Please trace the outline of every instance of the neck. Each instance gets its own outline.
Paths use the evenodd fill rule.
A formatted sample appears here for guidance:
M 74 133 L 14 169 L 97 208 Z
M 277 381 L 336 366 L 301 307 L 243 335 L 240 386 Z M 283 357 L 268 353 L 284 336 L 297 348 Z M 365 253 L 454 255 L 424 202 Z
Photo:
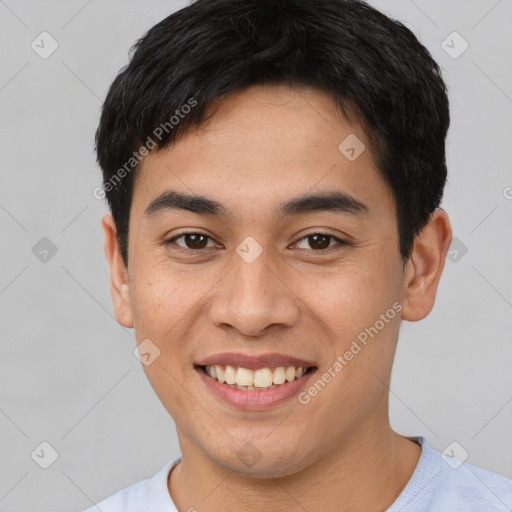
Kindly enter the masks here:
M 314 461 L 302 470 L 286 477 L 272 478 L 269 471 L 269 478 L 256 478 L 224 470 L 178 432 L 183 456 L 181 462 L 171 473 L 168 484 L 170 493 L 179 511 L 207 510 L 211 512 L 235 512 L 241 509 L 252 512 L 283 512 L 292 509 L 317 510 L 343 512 L 368 512 L 387 509 L 396 499 L 412 475 L 420 457 L 421 447 L 412 441 L 395 433 L 386 421 L 384 426 L 378 429 L 369 425 L 360 427 L 326 455 Z

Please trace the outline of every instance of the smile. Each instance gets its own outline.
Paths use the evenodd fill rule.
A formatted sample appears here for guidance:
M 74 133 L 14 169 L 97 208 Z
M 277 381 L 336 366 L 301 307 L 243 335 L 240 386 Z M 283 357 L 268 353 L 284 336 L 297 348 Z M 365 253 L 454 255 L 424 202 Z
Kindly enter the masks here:
M 216 399 L 230 406 L 247 411 L 263 411 L 277 407 L 294 406 L 297 402 L 293 401 L 293 397 L 299 394 L 319 368 L 313 359 L 303 359 L 290 355 L 278 353 L 269 353 L 251 354 L 239 352 L 224 352 L 204 356 L 194 362 L 194 369 L 200 380 L 208 391 Z
M 252 390 L 265 390 L 272 389 L 290 382 L 303 378 L 314 367 L 294 366 L 280 366 L 273 368 L 266 367 L 255 369 L 255 370 L 242 367 L 237 367 L 229 365 L 207 365 L 200 367 L 208 376 L 222 384 L 224 384 L 235 389 Z

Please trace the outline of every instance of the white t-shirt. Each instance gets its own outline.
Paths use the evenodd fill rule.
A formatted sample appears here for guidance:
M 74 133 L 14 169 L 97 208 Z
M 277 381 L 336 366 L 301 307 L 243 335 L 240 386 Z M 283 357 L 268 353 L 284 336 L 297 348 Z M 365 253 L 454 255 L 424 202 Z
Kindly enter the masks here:
M 411 478 L 402 492 L 386 512 L 512 512 L 512 481 L 504 477 L 468 463 L 459 464 L 456 458 L 444 457 L 438 452 L 431 448 L 423 437 L 412 438 L 422 446 L 421 457 Z M 151 478 L 136 483 L 123 489 L 83 512 L 124 512 L 178 512 L 168 491 L 167 482 L 170 470 L 182 459 L 180 455 L 169 462 Z

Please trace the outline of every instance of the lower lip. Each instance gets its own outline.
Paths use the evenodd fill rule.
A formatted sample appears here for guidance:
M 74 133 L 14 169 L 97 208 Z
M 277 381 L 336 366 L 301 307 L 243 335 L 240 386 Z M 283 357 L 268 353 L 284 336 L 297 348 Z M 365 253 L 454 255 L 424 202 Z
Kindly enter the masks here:
M 305 385 L 316 371 L 316 369 L 311 370 L 301 378 L 296 380 L 279 385 L 271 389 L 263 390 L 246 390 L 233 388 L 227 385 L 223 384 L 207 375 L 201 368 L 195 368 L 203 382 L 221 399 L 231 405 L 244 410 L 265 410 L 279 405 L 298 393 Z

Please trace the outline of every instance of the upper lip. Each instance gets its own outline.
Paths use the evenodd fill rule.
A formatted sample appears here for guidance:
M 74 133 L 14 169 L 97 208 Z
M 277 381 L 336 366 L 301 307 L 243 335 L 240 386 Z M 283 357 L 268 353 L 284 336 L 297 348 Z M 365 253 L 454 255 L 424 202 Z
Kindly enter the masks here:
M 272 368 L 283 366 L 285 367 L 290 366 L 307 368 L 316 366 L 313 362 L 297 358 L 296 357 L 277 353 L 270 353 L 255 355 L 244 354 L 242 353 L 225 352 L 216 354 L 203 358 L 195 364 L 199 366 L 227 365 L 237 367 L 241 367 L 249 369 L 258 369 L 267 367 Z

